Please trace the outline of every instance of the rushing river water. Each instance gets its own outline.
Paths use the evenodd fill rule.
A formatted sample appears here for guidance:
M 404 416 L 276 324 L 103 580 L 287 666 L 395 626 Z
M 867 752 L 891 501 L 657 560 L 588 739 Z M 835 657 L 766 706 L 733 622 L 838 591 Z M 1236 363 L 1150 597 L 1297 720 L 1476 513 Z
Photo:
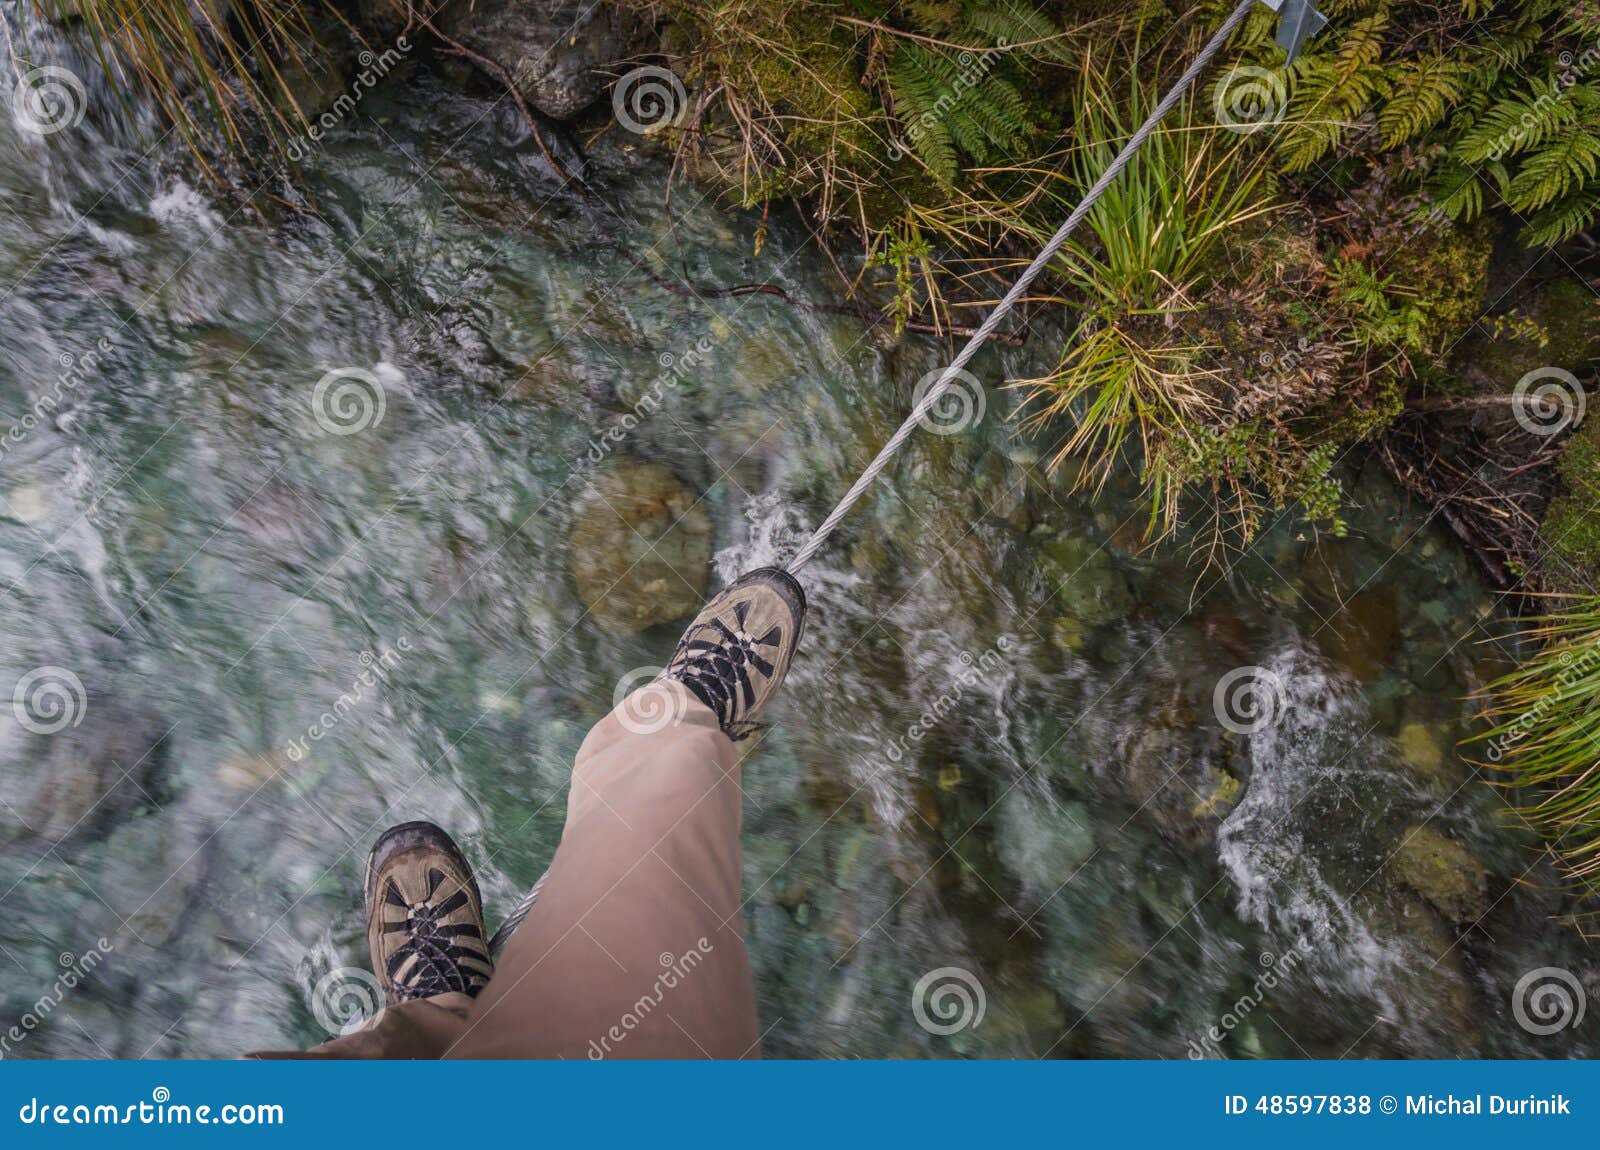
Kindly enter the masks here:
M 663 661 L 702 588 L 793 551 L 892 429 L 947 348 L 762 295 L 696 300 L 637 270 L 705 285 L 777 282 L 805 302 L 837 303 L 837 275 L 796 224 L 774 219 L 757 253 L 757 219 L 700 198 L 616 130 L 591 147 L 588 199 L 552 179 L 505 106 L 452 93 L 411 65 L 325 143 L 308 168 L 319 216 L 210 194 L 175 143 L 128 142 L 95 116 L 42 140 L 0 117 L 0 482 L 0 687 L 26 697 L 0 725 L 0 1023 L 19 1026 L 8 1056 L 214 1056 L 316 1043 L 340 1020 L 332 982 L 366 963 L 358 893 L 365 847 L 385 824 L 425 816 L 451 829 L 476 864 L 493 919 L 540 874 L 556 847 L 574 749 L 629 675 Z M 1481 643 L 1491 600 L 1448 537 L 1369 469 L 1349 472 L 1351 537 L 1318 541 L 1287 516 L 1226 576 L 1187 564 L 1181 546 L 1139 553 L 1140 509 L 1126 475 L 1092 496 L 1048 476 L 1009 422 L 1004 378 L 1028 375 L 1051 351 L 1048 330 L 1026 347 L 983 352 L 984 418 L 954 435 L 923 434 L 804 575 L 813 605 L 808 637 L 765 738 L 744 764 L 746 923 L 769 1056 L 1525 1056 L 1583 1052 L 1584 1026 L 1539 1036 L 1516 1020 L 1515 984 L 1538 967 L 1596 975 L 1526 834 L 1453 748 L 1496 649 Z M 1267 722 L 1218 715 L 1216 685 L 1246 667 L 1282 692 Z M 83 974 L 46 1012 L 36 1009 L 64 970 Z M 957 989 L 913 995 L 924 975 Z

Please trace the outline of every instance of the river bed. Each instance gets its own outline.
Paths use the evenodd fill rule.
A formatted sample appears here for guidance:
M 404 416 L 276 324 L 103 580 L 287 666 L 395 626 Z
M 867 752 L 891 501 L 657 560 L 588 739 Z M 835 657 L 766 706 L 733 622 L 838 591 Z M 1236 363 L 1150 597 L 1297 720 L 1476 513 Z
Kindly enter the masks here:
M 410 63 L 321 145 L 307 167 L 316 216 L 208 191 L 177 144 L 113 131 L 95 118 L 43 139 L 0 116 L 0 424 L 15 429 L 0 460 L 0 687 L 36 693 L 0 725 L 0 1022 L 22 1028 L 7 1057 L 211 1057 L 313 1044 L 351 1020 L 367 958 L 358 902 L 364 851 L 385 824 L 430 817 L 461 840 L 497 918 L 542 871 L 557 845 L 572 754 L 623 683 L 664 662 L 693 604 L 724 578 L 791 554 L 896 425 L 948 347 L 759 294 L 702 301 L 659 282 L 780 284 L 800 302 L 838 303 L 838 277 L 795 219 L 734 211 L 669 176 L 668 162 L 615 131 L 589 147 L 590 198 L 561 186 L 504 105 L 460 94 Z M 990 347 L 973 364 L 983 388 L 956 434 L 922 433 L 805 573 L 813 615 L 771 729 L 744 763 L 746 924 L 769 1057 L 1522 1057 L 1593 1053 L 1581 1029 L 1535 1034 L 1512 1009 L 1519 980 L 1543 967 L 1596 976 L 1528 833 L 1458 752 L 1474 691 L 1500 663 L 1493 600 L 1446 533 L 1369 466 L 1348 465 L 1350 538 L 1317 538 L 1292 512 L 1277 519 L 1228 573 L 1194 564 L 1182 545 L 1143 549 L 1137 485 L 1124 473 L 1098 492 L 1074 492 L 1008 418 L 1016 397 L 1002 383 L 1048 367 L 1051 332 L 1040 324 L 1024 348 Z M 1217 687 L 1269 683 L 1269 722 L 1218 706 Z M 36 1002 L 92 952 L 101 955 L 44 1018 Z

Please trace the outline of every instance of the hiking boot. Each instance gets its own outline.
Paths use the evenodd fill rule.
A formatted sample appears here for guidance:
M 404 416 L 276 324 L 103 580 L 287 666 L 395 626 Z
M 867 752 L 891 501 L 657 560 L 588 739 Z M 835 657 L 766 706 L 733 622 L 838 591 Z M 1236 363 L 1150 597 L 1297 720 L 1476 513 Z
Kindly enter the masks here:
M 494 969 L 486 944 L 481 896 L 470 866 L 450 836 L 432 823 L 420 821 L 398 825 L 382 833 L 368 857 L 365 884 L 369 945 L 374 969 L 390 1004 L 456 991 L 475 997 L 486 985 Z
M 720 728 L 732 739 L 741 740 L 760 728 L 759 716 L 782 682 L 803 633 L 806 604 L 802 586 L 786 572 L 769 566 L 744 574 L 710 600 L 687 629 L 663 675 L 681 683 L 716 714 Z

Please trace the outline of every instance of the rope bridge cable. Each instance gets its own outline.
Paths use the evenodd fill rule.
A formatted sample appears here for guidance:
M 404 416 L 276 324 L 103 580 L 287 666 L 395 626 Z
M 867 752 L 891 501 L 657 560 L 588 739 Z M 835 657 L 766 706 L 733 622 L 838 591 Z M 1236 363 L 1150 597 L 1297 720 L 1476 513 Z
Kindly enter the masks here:
M 1099 199 L 1214 58 L 1259 0 L 1242 0 L 1099 177 L 1057 231 L 969 339 L 844 496 L 788 564 L 786 570 L 795 574 L 810 560 L 909 437 L 917 425 L 948 391 L 955 379 L 1054 256 Z

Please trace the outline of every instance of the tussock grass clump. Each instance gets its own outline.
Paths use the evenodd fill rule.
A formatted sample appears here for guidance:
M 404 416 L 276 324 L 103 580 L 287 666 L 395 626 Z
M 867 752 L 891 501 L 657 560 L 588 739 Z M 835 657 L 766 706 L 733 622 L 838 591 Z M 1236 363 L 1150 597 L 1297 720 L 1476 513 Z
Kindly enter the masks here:
M 1504 785 L 1518 791 L 1520 815 L 1546 838 L 1577 893 L 1591 897 L 1600 892 L 1600 596 L 1579 599 L 1561 613 L 1536 620 L 1527 637 L 1542 644 L 1537 653 L 1488 687 L 1486 716 L 1492 727 L 1472 740 L 1483 749 L 1487 764 L 1506 774 Z
M 1247 153 L 1244 138 L 1198 121 L 1191 101 L 1156 132 L 1086 218 L 1087 232 L 1068 241 L 1058 262 L 1058 275 L 1079 318 L 1057 369 L 1046 377 L 1017 384 L 1026 389 L 1026 423 L 1040 429 L 1063 421 L 1073 427 L 1051 462 L 1058 465 L 1073 454 L 1088 457 L 1080 476 L 1102 481 L 1136 438 L 1148 488 L 1152 526 L 1162 534 L 1176 523 L 1181 488 L 1204 474 L 1212 434 L 1227 428 L 1224 379 L 1210 341 L 1190 330 L 1183 321 L 1201 308 L 1227 235 L 1275 210 L 1271 200 L 1259 194 L 1266 171 L 1260 152 Z M 1120 82 L 1094 56 L 1084 55 L 1079 71 L 1077 132 L 1085 143 L 1070 153 L 1064 174 L 1050 197 L 1064 214 L 1076 189 L 1090 185 L 1153 106 L 1157 95 L 1131 69 Z M 1273 464 L 1263 457 L 1231 472 L 1210 470 L 1241 489 Z

